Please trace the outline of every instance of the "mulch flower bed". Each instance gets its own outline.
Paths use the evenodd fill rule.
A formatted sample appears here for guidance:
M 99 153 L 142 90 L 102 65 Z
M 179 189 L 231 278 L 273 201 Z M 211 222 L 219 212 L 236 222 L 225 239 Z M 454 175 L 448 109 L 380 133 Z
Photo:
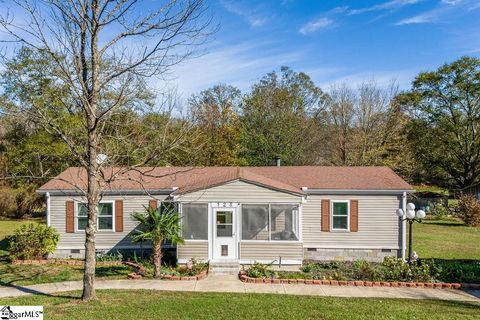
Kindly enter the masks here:
M 284 284 L 294 284 L 317 285 L 342 286 L 374 287 L 400 287 L 423 288 L 452 289 L 473 289 L 480 290 L 480 284 L 458 283 L 444 283 L 422 282 L 385 282 L 363 281 L 348 281 L 326 280 L 300 279 L 289 279 L 267 278 L 253 278 L 246 275 L 244 271 L 239 272 L 239 278 L 242 282 L 251 283 L 261 283 Z
M 128 262 L 124 262 L 124 264 L 134 268 L 136 271 L 128 274 L 128 279 L 136 280 L 140 280 L 141 279 L 145 276 L 146 272 L 145 267 L 142 265 L 132 262 L 126 261 Z M 203 270 L 198 274 L 194 276 L 186 276 L 168 275 L 163 275 L 161 279 L 170 280 L 201 280 L 207 277 L 208 273 L 208 270 Z

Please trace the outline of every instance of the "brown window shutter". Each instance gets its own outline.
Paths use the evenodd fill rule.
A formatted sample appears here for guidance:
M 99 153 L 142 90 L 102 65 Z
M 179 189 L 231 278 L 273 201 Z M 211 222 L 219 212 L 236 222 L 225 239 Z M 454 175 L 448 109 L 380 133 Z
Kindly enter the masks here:
M 324 232 L 329 232 L 330 230 L 330 200 L 326 200 L 326 199 L 321 201 L 321 230 Z
M 74 201 L 66 201 L 66 232 L 69 233 L 74 233 L 75 229 L 74 224 Z
M 149 200 L 149 208 L 152 209 L 157 209 L 158 205 L 157 204 L 157 200 Z
M 123 232 L 123 200 L 115 200 L 115 232 Z
M 358 232 L 358 200 L 350 200 L 350 231 L 353 232 Z

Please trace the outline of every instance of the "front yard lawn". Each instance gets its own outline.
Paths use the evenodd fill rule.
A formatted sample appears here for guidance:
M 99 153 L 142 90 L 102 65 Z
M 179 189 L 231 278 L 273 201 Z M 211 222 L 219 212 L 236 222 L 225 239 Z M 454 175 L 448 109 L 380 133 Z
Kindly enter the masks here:
M 132 319 L 259 319 L 414 319 L 478 319 L 480 304 L 475 303 L 446 301 L 394 299 L 322 297 L 262 294 L 199 293 L 195 292 L 168 292 L 144 290 L 125 291 L 117 290 L 98 290 L 99 301 L 84 303 L 79 300 L 80 292 L 61 293 L 57 296 L 33 296 L 4 299 L 0 299 L 0 305 L 44 305 L 45 319 Z
M 83 280 L 83 266 L 63 265 L 47 264 L 49 265 L 14 265 L 4 261 L 0 262 L 0 285 L 20 285 L 22 286 L 43 283 L 60 282 L 64 281 Z M 129 272 L 132 272 L 132 268 L 124 265 L 119 265 L 117 266 L 97 266 L 96 271 L 97 278 L 107 279 L 126 279 Z
M 476 227 L 468 227 L 458 220 L 426 220 L 421 223 L 415 223 L 413 226 L 413 250 L 416 251 L 420 258 L 453 259 L 463 259 L 480 260 L 480 228 Z

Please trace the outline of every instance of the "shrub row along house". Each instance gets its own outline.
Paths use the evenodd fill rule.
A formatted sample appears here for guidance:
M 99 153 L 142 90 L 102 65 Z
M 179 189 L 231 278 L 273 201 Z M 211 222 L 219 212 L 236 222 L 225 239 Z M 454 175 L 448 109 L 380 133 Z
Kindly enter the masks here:
M 299 265 L 305 260 L 352 260 L 360 258 L 372 261 L 382 260 L 386 256 L 403 256 L 405 247 L 405 225 L 395 214 L 396 208 L 405 207 L 406 195 L 415 190 L 390 169 L 385 167 L 333 167 L 311 166 L 295 167 L 275 166 L 268 167 L 157 167 L 136 169 L 120 175 L 115 181 L 105 186 L 99 208 L 97 241 L 97 249 L 107 251 L 137 250 L 149 245 L 132 243 L 129 235 L 136 229 L 136 223 L 132 218 L 132 213 L 144 211 L 146 206 L 159 208 L 168 203 L 175 203 L 182 216 L 182 227 L 185 243 L 176 248 L 178 263 L 184 263 L 191 258 L 213 261 L 230 261 L 244 264 L 275 261 L 283 265 Z M 38 192 L 47 196 L 47 224 L 57 229 L 61 236 L 55 257 L 83 257 L 85 230 L 87 220 L 85 202 L 81 190 L 86 188 L 86 171 L 79 168 L 70 168 L 41 187 Z M 104 174 L 115 174 L 119 169 L 104 169 Z

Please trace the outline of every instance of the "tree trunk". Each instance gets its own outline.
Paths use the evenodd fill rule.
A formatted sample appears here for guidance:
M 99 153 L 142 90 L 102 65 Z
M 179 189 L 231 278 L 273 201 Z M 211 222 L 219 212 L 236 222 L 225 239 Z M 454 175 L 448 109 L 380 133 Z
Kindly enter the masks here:
M 159 243 L 154 243 L 153 248 L 153 252 L 154 274 L 154 278 L 160 278 L 161 276 L 161 264 L 162 256 L 161 245 L 161 241 L 157 242 Z
M 97 166 L 96 162 L 97 152 L 97 136 L 94 131 L 89 133 L 89 166 L 87 171 L 88 173 L 88 188 L 87 192 L 88 204 L 88 221 L 86 229 L 85 254 L 85 266 L 83 284 L 83 289 L 82 300 L 86 301 L 96 299 L 95 288 L 94 284 L 95 276 L 96 256 L 95 243 L 97 224 L 99 193 L 99 185 L 97 175 Z
M 88 223 L 86 229 L 85 252 L 85 268 L 84 272 L 82 300 L 87 301 L 96 299 L 95 286 L 95 276 L 96 258 L 95 241 L 97 226 L 98 204 L 100 197 L 100 186 L 98 174 L 99 165 L 97 159 L 99 144 L 99 137 L 97 129 L 97 110 L 98 94 L 99 90 L 98 85 L 98 70 L 99 66 L 98 49 L 98 31 L 97 27 L 98 1 L 92 0 L 89 7 L 87 4 L 85 14 L 90 8 L 92 16 L 91 19 L 94 31 L 91 35 L 90 52 L 90 69 L 91 76 L 89 80 L 88 75 L 88 64 L 86 58 L 86 30 L 82 31 L 81 52 L 81 57 L 83 73 L 84 93 L 87 102 L 83 110 L 86 110 L 88 133 L 88 166 L 87 170 L 88 178 L 87 196 L 88 202 Z M 90 20 L 87 15 L 85 21 Z

